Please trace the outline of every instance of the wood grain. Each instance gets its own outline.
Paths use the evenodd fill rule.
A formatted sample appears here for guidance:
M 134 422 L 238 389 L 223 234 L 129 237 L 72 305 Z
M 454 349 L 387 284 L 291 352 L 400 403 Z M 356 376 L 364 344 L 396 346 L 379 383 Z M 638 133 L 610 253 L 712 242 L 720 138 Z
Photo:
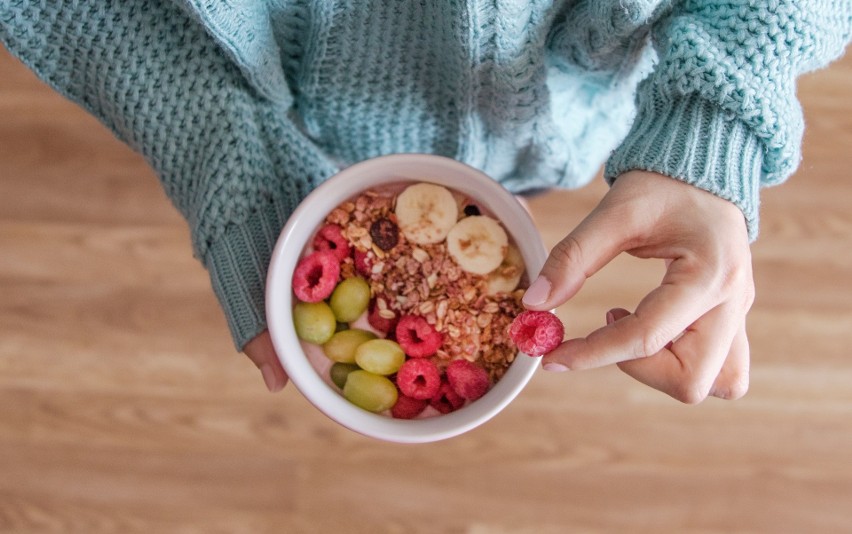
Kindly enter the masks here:
M 751 393 L 737 403 L 712 400 L 690 408 L 637 384 L 613 368 L 565 375 L 538 374 L 516 401 L 491 422 L 463 436 L 431 445 L 401 446 L 377 442 L 348 432 L 315 411 L 292 386 L 276 396 L 265 393 L 259 374 L 243 356 L 235 354 L 205 273 L 191 256 L 187 230 L 145 163 L 90 117 L 46 87 L 6 52 L 0 53 L 0 487 L 0 532 L 172 532 L 559 533 L 571 531 L 621 532 L 852 532 L 852 209 L 852 150 L 852 57 L 801 80 L 799 93 L 808 119 L 802 167 L 786 185 L 764 191 L 762 236 L 753 249 L 758 296 L 749 320 L 753 364 Z M 604 269 L 559 311 L 574 336 L 603 324 L 605 311 L 616 304 L 630 308 L 660 279 L 661 266 L 623 256 Z M 545 194 L 530 203 L 550 247 L 597 202 L 606 187 L 599 181 L 580 191 Z

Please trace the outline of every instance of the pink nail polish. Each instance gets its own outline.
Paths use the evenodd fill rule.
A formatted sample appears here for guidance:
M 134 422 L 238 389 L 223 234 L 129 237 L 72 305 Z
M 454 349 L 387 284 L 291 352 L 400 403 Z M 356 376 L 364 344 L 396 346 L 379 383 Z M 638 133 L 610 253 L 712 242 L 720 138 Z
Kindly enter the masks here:
M 611 311 L 606 313 L 606 324 L 609 325 L 616 321 L 614 315 Z
M 543 364 L 543 369 L 549 372 L 564 372 L 569 370 L 567 366 L 554 362 L 548 362 Z
M 547 299 L 551 289 L 551 283 L 544 276 L 539 276 L 530 286 L 525 292 L 522 300 L 524 304 L 533 306 L 543 304 Z

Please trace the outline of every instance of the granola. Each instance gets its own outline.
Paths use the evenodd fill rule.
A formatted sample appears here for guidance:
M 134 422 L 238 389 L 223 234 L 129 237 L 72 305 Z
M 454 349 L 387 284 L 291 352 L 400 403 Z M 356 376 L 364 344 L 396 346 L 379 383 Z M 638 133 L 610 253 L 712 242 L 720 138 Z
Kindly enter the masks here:
M 481 366 L 487 371 L 492 382 L 499 381 L 514 360 L 517 350 L 507 332 L 512 321 L 523 309 L 521 302 L 523 289 L 495 293 L 489 286 L 489 277 L 464 271 L 448 252 L 446 243 L 416 244 L 408 241 L 402 232 L 390 235 L 385 220 L 397 224 L 394 206 L 397 193 L 394 189 L 366 191 L 353 200 L 342 204 L 327 216 L 325 223 L 340 225 L 344 237 L 361 254 L 369 268 L 366 276 L 380 316 L 390 319 L 402 315 L 416 315 L 422 317 L 445 337 L 433 360 L 442 371 L 454 359 L 464 359 Z M 346 278 L 358 275 L 358 269 L 352 257 L 341 262 L 341 277 Z M 521 275 L 511 271 L 519 269 L 516 265 L 500 266 L 506 276 Z M 380 238 L 383 242 L 375 243 L 374 237 Z M 393 246 L 387 246 L 391 240 L 397 241 Z

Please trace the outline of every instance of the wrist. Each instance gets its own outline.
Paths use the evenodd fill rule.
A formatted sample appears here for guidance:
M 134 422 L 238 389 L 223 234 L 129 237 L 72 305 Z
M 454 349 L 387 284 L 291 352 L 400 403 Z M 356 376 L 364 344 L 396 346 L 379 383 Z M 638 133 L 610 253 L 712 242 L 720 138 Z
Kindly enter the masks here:
M 270 202 L 262 205 L 241 224 L 228 226 L 220 237 L 210 244 L 203 261 L 209 273 L 213 289 L 225 314 L 235 347 L 239 352 L 252 339 L 266 328 L 265 300 L 266 275 L 273 248 L 292 207 Z
M 697 96 L 684 97 L 665 102 L 645 96 L 640 97 L 638 115 L 625 141 L 612 155 L 606 166 L 606 179 L 611 182 L 619 175 L 637 169 L 651 171 L 677 179 L 709 192 L 736 205 L 745 217 L 750 242 L 757 237 L 759 222 L 759 189 L 763 151 L 761 142 L 742 121 L 738 120 L 711 103 Z

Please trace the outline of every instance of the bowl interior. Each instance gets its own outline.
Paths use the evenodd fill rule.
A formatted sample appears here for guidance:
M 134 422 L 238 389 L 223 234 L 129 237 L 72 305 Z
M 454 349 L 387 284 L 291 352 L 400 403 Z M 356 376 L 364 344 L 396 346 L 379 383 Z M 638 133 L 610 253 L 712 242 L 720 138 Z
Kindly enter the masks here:
M 454 412 L 424 419 L 402 420 L 368 412 L 352 404 L 330 387 L 316 371 L 303 352 L 292 322 L 293 298 L 291 288 L 293 272 L 306 244 L 330 212 L 341 203 L 365 190 L 391 183 L 422 181 L 434 183 L 456 190 L 474 199 L 486 209 L 498 217 L 523 256 L 528 277 L 539 272 L 546 258 L 546 252 L 533 221 L 525 210 L 508 191 L 480 171 L 451 159 L 431 155 L 403 154 L 371 159 L 346 168 L 316 188 L 300 205 L 289 219 L 278 240 L 272 256 L 267 279 L 266 300 L 268 326 L 277 353 L 292 382 L 306 398 L 326 415 L 351 430 L 382 440 L 405 443 L 428 442 L 447 438 L 466 432 L 493 417 L 515 397 L 530 379 L 538 366 L 540 359 L 519 355 L 503 376 L 485 396 Z

